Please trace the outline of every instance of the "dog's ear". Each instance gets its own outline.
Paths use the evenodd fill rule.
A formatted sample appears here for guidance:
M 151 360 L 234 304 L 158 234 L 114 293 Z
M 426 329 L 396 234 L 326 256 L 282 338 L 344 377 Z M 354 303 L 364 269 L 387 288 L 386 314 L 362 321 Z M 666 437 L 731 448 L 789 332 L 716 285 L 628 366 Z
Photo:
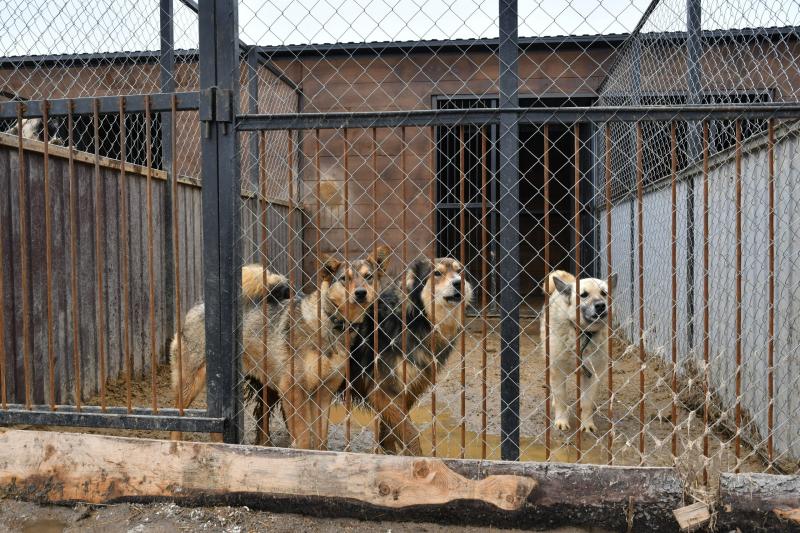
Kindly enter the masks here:
M 610 289 L 613 290 L 616 288 L 618 278 L 617 273 L 613 273 L 610 278 Z
M 557 276 L 553 276 L 552 279 L 554 283 L 556 290 L 560 293 L 566 296 L 571 296 L 573 289 L 573 285 L 564 281 Z
M 320 276 L 323 281 L 331 282 L 342 264 L 342 261 L 335 257 L 328 255 L 323 255 L 322 260 L 322 266 Z
M 379 274 L 386 273 L 389 262 L 391 251 L 389 247 L 385 245 L 381 245 L 376 248 L 373 254 L 368 257 L 369 261 L 374 264 Z
M 406 288 L 410 293 L 417 285 L 421 285 L 430 274 L 432 270 L 433 266 L 430 260 L 423 257 L 415 260 L 409 267 L 406 273 Z

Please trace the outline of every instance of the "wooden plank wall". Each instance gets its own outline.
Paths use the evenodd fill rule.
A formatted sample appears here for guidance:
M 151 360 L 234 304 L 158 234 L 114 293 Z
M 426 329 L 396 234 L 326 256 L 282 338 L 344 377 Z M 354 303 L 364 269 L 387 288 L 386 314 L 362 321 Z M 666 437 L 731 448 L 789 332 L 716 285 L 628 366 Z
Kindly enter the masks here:
M 77 318 L 82 397 L 86 399 L 97 393 L 101 379 L 112 380 L 124 375 L 124 366 L 121 226 L 119 161 L 104 160 L 100 168 L 101 203 L 95 201 L 95 171 L 92 156 L 77 151 L 74 166 L 76 199 L 77 295 L 71 289 L 72 271 L 70 249 L 69 198 L 69 167 L 66 148 L 51 146 L 49 164 L 52 228 L 50 242 L 52 257 L 52 284 L 53 348 L 55 363 L 55 403 L 74 404 L 73 327 Z M 15 138 L 0 135 L 0 230 L 4 323 L 2 354 L 5 358 L 8 403 L 25 403 L 23 339 L 22 247 L 19 193 L 19 158 Z M 26 140 L 23 160 L 26 188 L 28 258 L 31 383 L 33 404 L 50 403 L 44 211 L 45 207 L 42 143 Z M 144 168 L 126 166 L 128 263 L 130 339 L 134 378 L 146 376 L 151 364 L 150 346 L 147 221 L 147 182 Z M 181 305 L 182 314 L 203 298 L 202 259 L 202 191 L 196 181 L 180 180 L 178 190 Z M 162 206 L 166 175 L 155 170 L 152 183 L 156 343 L 159 363 L 167 362 L 166 346 L 172 334 L 163 327 L 175 295 L 164 293 L 166 268 L 163 234 L 172 229 L 165 227 Z M 286 223 L 287 208 L 282 205 L 268 205 L 269 252 L 271 268 L 287 273 L 288 227 Z M 250 238 L 243 239 L 244 261 L 259 260 L 255 250 L 261 233 L 253 215 L 258 213 L 256 198 L 243 198 L 242 228 L 250 228 Z M 104 301 L 104 345 L 106 356 L 106 374 L 100 376 L 97 309 L 99 296 Z M 96 213 L 100 213 L 103 287 L 96 287 L 98 259 L 95 252 Z M 78 299 L 78 317 L 72 315 L 73 297 Z

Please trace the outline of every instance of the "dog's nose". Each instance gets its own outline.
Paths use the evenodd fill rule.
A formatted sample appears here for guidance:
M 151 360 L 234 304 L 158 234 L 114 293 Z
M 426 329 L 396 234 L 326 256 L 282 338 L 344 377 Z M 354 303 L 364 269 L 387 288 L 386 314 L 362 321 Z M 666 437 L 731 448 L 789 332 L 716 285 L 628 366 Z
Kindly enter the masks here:
M 363 302 L 366 300 L 367 294 L 367 290 L 363 288 L 359 288 L 354 291 L 354 295 L 357 302 Z
M 601 315 L 605 314 L 606 310 L 606 306 L 607 307 L 605 302 L 597 302 L 599 303 L 595 303 L 594 308 L 596 314 Z
M 454 278 L 451 283 L 456 294 L 460 294 L 461 290 L 461 279 L 459 278 Z

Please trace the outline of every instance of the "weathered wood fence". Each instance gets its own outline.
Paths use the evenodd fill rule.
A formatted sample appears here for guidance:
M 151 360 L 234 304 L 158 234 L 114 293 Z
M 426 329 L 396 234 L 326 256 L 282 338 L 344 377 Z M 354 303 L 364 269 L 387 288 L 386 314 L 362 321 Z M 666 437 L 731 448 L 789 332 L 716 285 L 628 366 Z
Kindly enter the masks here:
M 32 404 L 74 403 L 75 373 L 78 369 L 83 400 L 97 393 L 101 381 L 118 379 L 125 369 L 125 333 L 127 329 L 134 378 L 141 376 L 151 368 L 151 333 L 149 307 L 147 168 L 126 163 L 123 175 L 121 162 L 101 157 L 96 171 L 94 154 L 74 151 L 71 176 L 68 148 L 50 145 L 48 159 L 49 191 L 45 190 L 44 143 L 24 140 L 21 170 L 17 137 L 0 134 L 0 279 L 2 283 L 2 326 L 0 344 L 7 403 L 25 403 L 26 355 Z M 182 315 L 203 296 L 201 184 L 197 179 L 179 178 L 177 190 L 178 269 Z M 176 297 L 166 289 L 167 272 L 174 267 L 167 263 L 166 235 L 173 230 L 164 214 L 171 207 L 166 200 L 167 173 L 151 170 L 155 328 L 158 363 L 166 362 L 168 342 L 173 332 L 166 328 Z M 263 236 L 257 217 L 262 207 L 267 208 L 269 264 L 275 270 L 287 272 L 289 235 L 286 204 L 271 201 L 260 207 L 254 193 L 243 192 L 242 226 L 242 251 L 245 262 L 257 260 L 257 250 Z M 125 328 L 124 289 L 126 256 L 129 326 Z M 54 361 L 53 385 L 54 397 L 50 397 L 50 354 Z M 70 221 L 70 180 L 73 193 L 74 231 Z M 121 185 L 127 196 L 126 210 L 121 210 Z M 105 367 L 101 373 L 100 359 L 101 345 L 105 355 Z M 51 257 L 48 286 L 47 247 Z M 73 270 L 72 238 L 76 257 Z M 51 220 L 47 230 L 46 209 Z M 95 230 L 99 226 L 99 243 Z

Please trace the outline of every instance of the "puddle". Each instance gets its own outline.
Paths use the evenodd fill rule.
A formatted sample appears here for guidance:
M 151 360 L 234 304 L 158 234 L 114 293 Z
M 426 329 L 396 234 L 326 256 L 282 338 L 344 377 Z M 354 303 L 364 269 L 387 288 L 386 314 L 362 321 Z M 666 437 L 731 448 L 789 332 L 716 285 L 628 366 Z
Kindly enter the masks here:
M 436 456 L 444 458 L 461 458 L 461 426 L 447 411 L 436 413 Z M 424 455 L 432 456 L 432 419 L 429 405 L 421 405 L 412 410 L 411 418 L 417 428 L 421 428 L 420 441 Z M 520 461 L 545 461 L 547 456 L 546 449 L 542 442 L 536 439 L 524 437 L 520 439 L 521 454 Z M 607 459 L 604 447 L 593 445 L 596 441 L 590 435 L 582 437 L 583 452 L 579 462 L 586 463 L 605 464 Z M 550 460 L 556 462 L 578 462 L 577 448 L 573 444 L 558 442 L 553 439 L 551 446 Z M 468 459 L 482 459 L 482 439 L 480 433 L 467 430 L 465 434 L 464 457 Z M 354 407 L 351 412 L 351 421 L 353 435 L 362 427 L 372 431 L 374 427 L 375 416 L 367 410 Z M 486 433 L 486 459 L 500 459 L 500 435 Z M 344 424 L 346 412 L 343 405 L 334 405 L 331 410 L 330 424 Z
M 59 520 L 51 519 L 40 519 L 27 522 L 21 527 L 21 533 L 62 533 L 67 526 L 67 524 Z

